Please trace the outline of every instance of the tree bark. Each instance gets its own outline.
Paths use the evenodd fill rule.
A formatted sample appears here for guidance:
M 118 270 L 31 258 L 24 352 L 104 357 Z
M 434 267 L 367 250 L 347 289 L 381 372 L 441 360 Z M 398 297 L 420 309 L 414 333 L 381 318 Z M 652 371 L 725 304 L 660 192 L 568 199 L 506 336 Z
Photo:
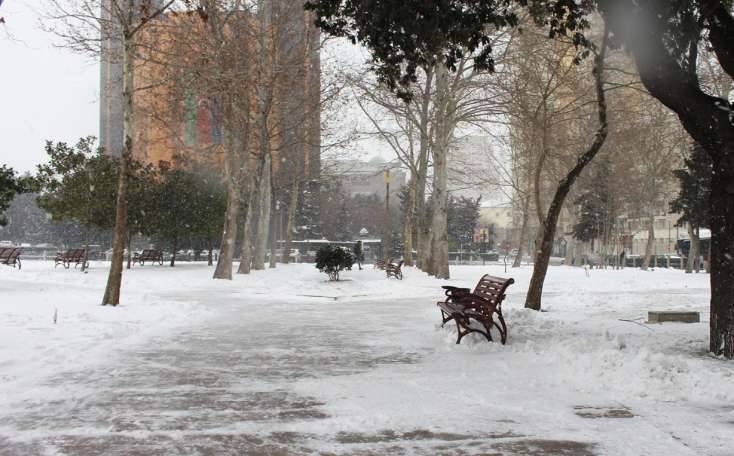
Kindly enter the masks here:
M 261 270 L 265 269 L 265 261 L 269 229 L 271 201 L 271 162 L 270 153 L 266 152 L 262 161 L 259 193 L 259 213 L 257 231 L 255 241 L 255 250 L 253 260 L 252 269 L 257 270 Z
M 234 177 L 227 177 L 227 190 L 228 194 L 224 225 L 219 255 L 213 278 L 231 280 L 232 278 L 232 263 L 234 255 L 235 241 L 237 233 L 237 221 L 240 204 L 240 192 L 238 187 L 234 181 Z M 225 174 L 228 175 L 232 170 L 228 170 L 227 161 L 225 158 Z
M 454 111 L 449 92 L 449 78 L 448 69 L 441 65 L 436 69 L 436 86 L 438 94 L 439 114 L 436 120 L 436 140 L 432 149 L 433 163 L 433 186 L 432 203 L 430 265 L 431 272 L 437 279 L 450 279 L 448 251 L 447 217 L 448 195 L 448 153 L 454 125 L 453 117 Z
M 129 228 L 128 230 L 126 246 L 127 244 L 127 262 L 126 269 L 131 269 L 132 263 L 132 233 Z
M 271 202 L 270 221 L 269 225 L 270 239 L 270 255 L 269 268 L 275 268 L 277 263 L 277 234 L 278 229 L 279 213 L 277 205 L 275 201 L 272 201 L 275 198 L 271 198 Z
M 207 260 L 208 266 L 212 266 L 213 264 L 213 243 L 211 238 L 207 238 L 208 244 L 208 249 Z
M 722 355 L 729 359 L 734 358 L 734 203 L 734 169 L 730 168 L 725 173 L 720 161 L 715 167 L 712 184 L 711 203 L 712 218 L 711 257 L 710 262 L 712 295 L 711 300 L 710 331 L 710 351 L 717 355 Z M 729 153 L 734 155 L 734 145 L 729 145 Z
M 413 235 L 416 206 L 417 186 L 417 176 L 411 175 L 409 182 L 409 186 L 408 201 L 406 201 L 406 208 L 404 220 L 404 228 L 403 237 L 404 241 L 403 256 L 404 266 L 413 266 L 414 264 L 412 250 L 413 252 Z
M 300 191 L 300 179 L 296 176 L 294 176 L 294 180 L 292 185 L 290 197 L 287 210 L 287 217 L 285 231 L 285 240 L 284 253 L 282 257 L 282 262 L 287 265 L 290 261 L 290 253 L 292 249 L 293 234 L 297 208 L 299 191 Z
M 258 210 L 257 201 L 259 197 L 257 191 L 253 188 L 250 193 L 248 200 L 249 200 L 244 219 L 242 234 L 241 247 L 240 262 L 237 273 L 240 274 L 248 274 L 251 272 L 252 256 L 252 245 L 251 241 L 252 233 L 252 217 L 255 211 Z
M 536 259 L 524 307 L 540 311 L 541 309 L 542 290 L 552 250 L 556 227 L 565 199 L 574 183 L 583 170 L 593 159 L 601 148 L 608 134 L 608 128 L 606 108 L 606 102 L 603 83 L 603 73 L 606 50 L 609 37 L 609 31 L 606 25 L 600 50 L 595 60 L 594 71 L 597 99 L 597 105 L 599 126 L 591 146 L 579 158 L 576 164 L 559 184 L 549 207 L 548 212 L 543 223 L 543 235 L 540 247 L 536 247 L 537 252 Z
M 655 241 L 654 221 L 654 215 L 650 215 L 650 224 L 648 228 L 648 236 L 643 263 L 641 266 L 641 270 L 645 271 L 649 268 L 652 258 L 654 245 Z
M 530 197 L 529 194 L 524 198 L 522 214 L 522 221 L 520 233 L 520 237 L 517 250 L 517 254 L 513 261 L 512 267 L 517 268 L 521 266 L 522 258 L 524 254 L 525 246 L 528 241 L 528 235 L 529 211 L 529 201 Z
M 102 301 L 102 305 L 118 306 L 120 298 L 124 253 L 127 230 L 128 181 L 129 165 L 132 158 L 133 144 L 134 110 L 133 96 L 134 86 L 134 46 L 133 37 L 125 36 L 123 46 L 123 90 L 124 116 L 123 123 L 124 145 L 119 164 L 119 174 L 117 186 L 117 195 L 112 257 L 110 269 L 104 295 Z
M 177 237 L 174 237 L 172 244 L 172 254 L 170 262 L 170 267 L 174 267 L 176 258 L 178 244 L 177 240 L 178 241 Z

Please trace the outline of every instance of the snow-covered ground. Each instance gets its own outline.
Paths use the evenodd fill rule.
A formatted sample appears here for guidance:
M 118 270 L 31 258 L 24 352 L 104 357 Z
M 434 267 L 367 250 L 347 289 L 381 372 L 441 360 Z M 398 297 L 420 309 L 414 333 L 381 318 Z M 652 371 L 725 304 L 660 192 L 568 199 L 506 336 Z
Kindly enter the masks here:
M 633 269 L 585 271 L 579 268 L 551 267 L 546 282 L 542 314 L 522 308 L 531 268 L 508 269 L 496 265 L 452 267 L 452 285 L 472 287 L 483 273 L 516 278 L 503 307 L 510 332 L 507 346 L 485 342 L 479 335 L 468 336 L 457 347 L 454 327 L 441 328 L 436 301 L 442 298 L 440 282 L 408 267 L 402 283 L 370 268 L 343 273 L 341 282 L 331 283 L 311 265 L 289 265 L 225 281 L 211 281 L 212 269 L 200 264 L 181 264 L 175 268 L 147 266 L 124 272 L 123 304 L 116 308 L 98 306 L 107 273 L 103 264 L 94 264 L 88 275 L 29 260 L 21 271 L 0 267 L 0 455 L 67 454 L 384 454 L 731 455 L 734 426 L 734 364 L 707 355 L 709 276 L 662 269 L 646 272 Z M 648 309 L 700 310 L 703 323 L 645 325 Z

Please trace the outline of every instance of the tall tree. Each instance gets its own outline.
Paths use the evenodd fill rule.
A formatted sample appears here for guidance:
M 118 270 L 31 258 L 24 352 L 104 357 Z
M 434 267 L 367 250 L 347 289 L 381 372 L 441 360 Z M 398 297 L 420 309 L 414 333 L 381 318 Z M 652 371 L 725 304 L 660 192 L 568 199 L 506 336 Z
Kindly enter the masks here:
M 98 56 L 102 53 L 102 46 L 109 46 L 108 51 L 114 51 L 113 58 L 122 63 L 122 111 L 123 115 L 122 130 L 123 144 L 121 150 L 108 151 L 114 155 L 120 157 L 114 230 L 112 259 L 102 304 L 115 306 L 119 304 L 122 279 L 123 259 L 128 230 L 128 181 L 130 162 L 133 158 L 135 110 L 134 100 L 136 60 L 139 56 L 139 38 L 151 22 L 166 11 L 175 0 L 165 0 L 161 2 L 154 0 L 51 0 L 50 5 L 53 22 L 52 28 L 72 49 Z

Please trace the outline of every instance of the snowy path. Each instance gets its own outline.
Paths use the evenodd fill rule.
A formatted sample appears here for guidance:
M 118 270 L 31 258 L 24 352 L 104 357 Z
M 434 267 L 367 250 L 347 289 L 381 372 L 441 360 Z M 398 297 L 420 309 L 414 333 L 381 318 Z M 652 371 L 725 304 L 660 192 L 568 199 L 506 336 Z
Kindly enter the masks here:
M 731 455 L 728 438 L 734 430 L 731 385 L 715 393 L 691 394 L 718 381 L 731 383 L 733 369 L 696 351 L 701 329 L 678 326 L 652 331 L 617 319 L 635 317 L 633 308 L 655 296 L 684 307 L 705 304 L 706 290 L 694 287 L 686 292 L 657 283 L 654 296 L 646 289 L 611 295 L 602 289 L 579 290 L 583 319 L 577 310 L 539 315 L 519 309 L 523 291 L 518 289 L 508 299 L 511 342 L 505 347 L 476 340 L 455 347 L 451 329 L 436 329 L 435 284 L 411 272 L 404 283 L 388 282 L 375 270 L 351 274 L 355 281 L 326 285 L 308 268 L 293 265 L 286 273 L 264 272 L 243 288 L 200 286 L 194 291 L 178 292 L 162 287 L 157 298 L 167 302 L 206 302 L 209 314 L 117 352 L 107 361 L 50 375 L 33 388 L 34 396 L 0 408 L 0 455 L 181 455 L 380 454 L 625 455 Z M 562 306 L 568 297 L 550 289 L 547 300 L 551 309 Z M 291 292 L 279 299 L 266 295 L 267 288 Z M 466 268 L 466 277 L 475 277 L 481 268 Z M 633 303 L 615 311 L 614 301 Z M 702 367 L 714 372 L 702 375 L 693 371 Z M 288 277 L 291 284 L 276 285 Z

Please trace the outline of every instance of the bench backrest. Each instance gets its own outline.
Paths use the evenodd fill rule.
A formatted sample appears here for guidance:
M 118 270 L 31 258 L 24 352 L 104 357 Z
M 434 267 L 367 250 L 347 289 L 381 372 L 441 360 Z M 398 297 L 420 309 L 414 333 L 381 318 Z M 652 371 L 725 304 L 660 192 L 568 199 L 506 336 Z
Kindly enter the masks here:
M 514 279 L 511 278 L 507 279 L 491 276 L 487 274 L 482 277 L 475 288 L 473 294 L 477 295 L 488 301 L 489 301 L 496 305 L 500 305 L 505 296 L 505 291 L 510 285 L 514 283 Z
M 67 260 L 74 261 L 79 261 L 84 258 L 85 254 L 85 249 L 70 249 L 64 254 L 64 258 Z
M 0 248 L 0 261 L 8 259 L 12 254 L 15 249 L 13 248 Z
M 152 249 L 144 249 L 141 255 L 141 257 L 152 258 L 156 258 L 160 256 L 161 255 L 161 251 L 160 250 Z
M 16 248 L 12 250 L 8 259 L 10 261 L 15 261 L 20 255 L 22 251 L 22 249 L 20 248 Z

